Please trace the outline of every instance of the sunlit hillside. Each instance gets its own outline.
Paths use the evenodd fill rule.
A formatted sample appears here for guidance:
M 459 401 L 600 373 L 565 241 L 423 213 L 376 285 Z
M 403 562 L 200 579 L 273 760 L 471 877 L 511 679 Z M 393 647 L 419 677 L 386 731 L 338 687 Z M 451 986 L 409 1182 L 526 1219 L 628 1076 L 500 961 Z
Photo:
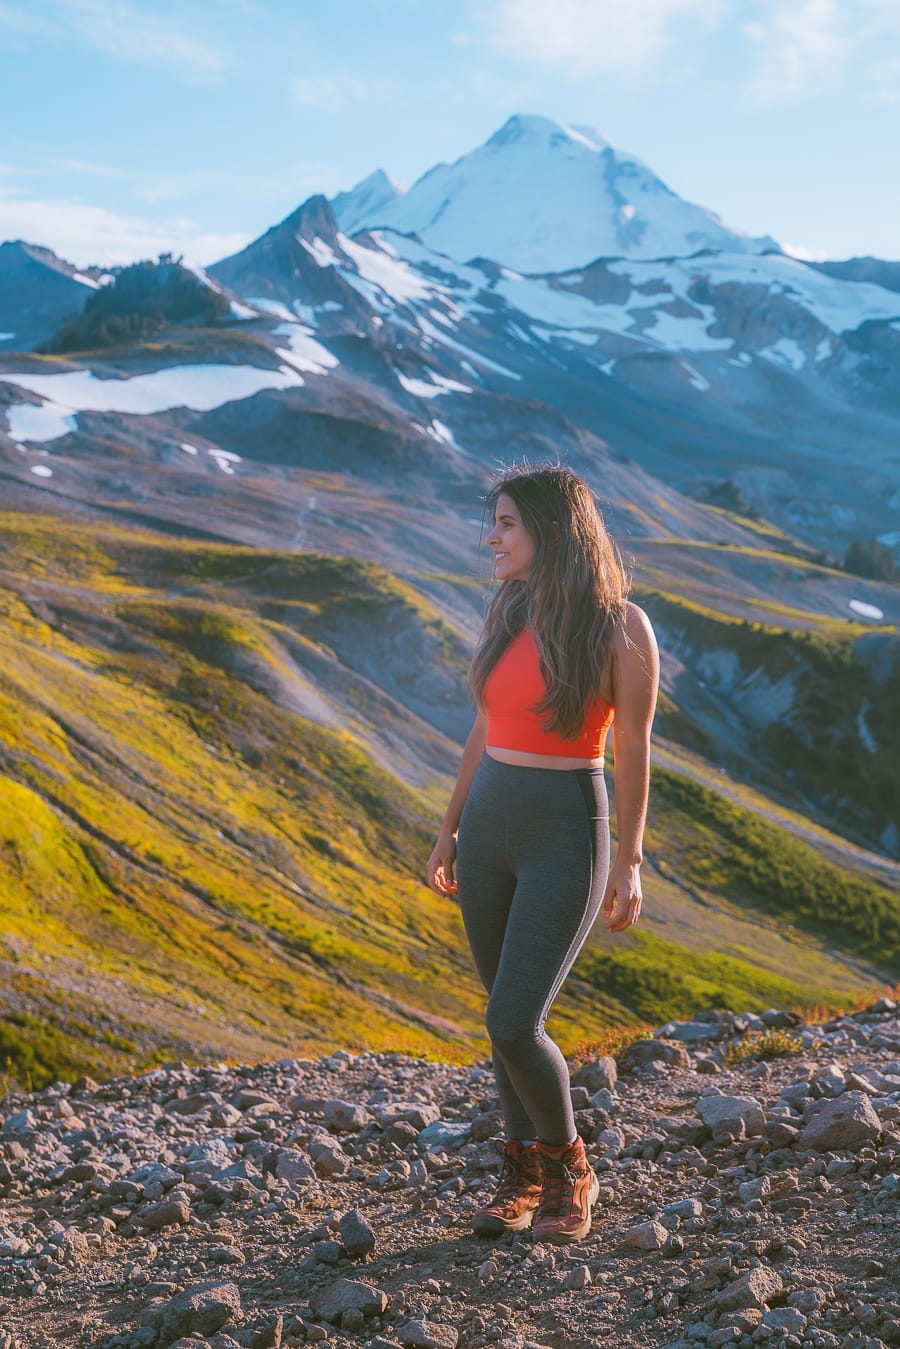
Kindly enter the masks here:
M 470 714 L 463 682 L 468 644 L 419 587 L 363 561 L 187 541 L 22 514 L 0 516 L 0 961 L 0 1057 L 15 1077 L 36 1084 L 83 1070 L 104 1073 L 173 1058 L 269 1057 L 342 1045 L 467 1057 L 485 1054 L 483 1002 L 456 907 L 427 890 L 421 877 Z M 701 735 L 670 692 L 663 701 L 662 738 L 647 843 L 648 922 L 644 932 L 614 941 L 596 931 L 553 1015 L 554 1032 L 569 1047 L 609 1026 L 659 1018 L 707 1004 L 754 1007 L 840 998 L 900 971 L 900 926 L 890 878 L 823 830 L 803 838 L 786 806 L 767 802 L 768 819 L 730 783 L 711 781 Z

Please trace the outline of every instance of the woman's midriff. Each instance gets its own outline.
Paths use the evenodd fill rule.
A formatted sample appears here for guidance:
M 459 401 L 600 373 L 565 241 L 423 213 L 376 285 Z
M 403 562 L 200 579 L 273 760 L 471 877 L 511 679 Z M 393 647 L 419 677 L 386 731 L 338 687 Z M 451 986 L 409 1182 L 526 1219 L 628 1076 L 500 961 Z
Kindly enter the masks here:
M 485 750 L 488 756 L 499 762 L 517 766 L 544 769 L 570 770 L 604 767 L 603 751 L 604 746 L 600 746 L 600 755 L 592 759 L 572 758 L 535 754 L 486 745 Z

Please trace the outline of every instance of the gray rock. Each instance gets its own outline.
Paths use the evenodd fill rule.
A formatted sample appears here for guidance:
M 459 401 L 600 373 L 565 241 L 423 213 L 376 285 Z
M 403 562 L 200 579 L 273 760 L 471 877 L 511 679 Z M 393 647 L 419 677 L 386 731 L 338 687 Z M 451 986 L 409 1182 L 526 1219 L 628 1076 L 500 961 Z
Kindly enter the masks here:
M 172 1298 L 163 1308 L 159 1329 L 160 1344 L 169 1345 L 180 1337 L 195 1332 L 205 1335 L 213 1334 L 228 1322 L 241 1318 L 241 1305 L 239 1291 L 234 1283 L 222 1282 L 205 1282 L 188 1289 Z
M 324 1178 L 345 1174 L 350 1168 L 352 1164 L 350 1159 L 338 1145 L 317 1148 L 314 1159 L 314 1167 L 317 1175 Z
M 186 1224 L 190 1218 L 190 1208 L 188 1202 L 183 1199 L 173 1199 L 160 1201 L 141 1211 L 135 1215 L 135 1221 L 149 1230 L 160 1230 L 167 1227 Z
M 216 1092 L 198 1092 L 182 1097 L 175 1097 L 165 1103 L 164 1108 L 166 1112 L 183 1115 L 190 1115 L 195 1114 L 209 1106 L 223 1104 L 222 1097 Z
M 437 1106 L 425 1103 L 415 1102 L 394 1102 L 377 1108 L 376 1115 L 379 1124 L 384 1128 L 390 1124 L 401 1120 L 411 1124 L 420 1131 L 440 1119 L 440 1111 Z
M 747 1204 L 755 1200 L 761 1200 L 769 1194 L 772 1188 L 769 1176 L 764 1176 L 743 1182 L 738 1185 L 738 1195 L 742 1204 Z
M 657 1034 L 688 1044 L 705 1044 L 717 1042 L 724 1038 L 729 1033 L 726 1025 L 719 1023 L 708 1023 L 696 1021 L 683 1022 L 673 1021 L 660 1028 Z
M 718 1293 L 715 1300 L 720 1310 L 727 1312 L 744 1308 L 763 1307 L 768 1301 L 782 1291 L 782 1280 L 775 1271 L 765 1266 L 757 1266 L 739 1277 Z
M 312 1253 L 315 1260 L 321 1264 L 336 1265 L 340 1261 L 343 1251 L 341 1244 L 331 1239 L 323 1239 L 314 1243 Z
M 615 1059 L 610 1056 L 602 1056 L 585 1064 L 571 1075 L 573 1084 L 586 1088 L 589 1093 L 594 1093 L 602 1089 L 612 1090 L 617 1082 L 618 1074 Z
M 428 1125 L 419 1132 L 417 1142 L 421 1151 L 443 1151 L 448 1148 L 455 1149 L 472 1137 L 469 1122 L 459 1121 L 445 1121 L 439 1119 Z
M 278 1179 L 286 1180 L 292 1187 L 315 1179 L 316 1171 L 312 1163 L 305 1153 L 296 1148 L 284 1148 L 279 1151 L 275 1164 L 274 1173 Z
M 235 1265 L 241 1265 L 245 1263 L 245 1257 L 243 1253 L 238 1247 L 231 1245 L 226 1245 L 212 1249 L 209 1254 L 209 1262 L 214 1264 Z
M 740 1123 L 748 1137 L 761 1134 L 765 1123 L 765 1117 L 759 1102 L 752 1098 L 726 1095 L 701 1096 L 696 1103 L 696 1109 L 707 1128 L 714 1133 L 717 1127 Z
M 846 1075 L 838 1063 L 831 1063 L 815 1074 L 811 1085 L 820 1096 L 837 1097 L 845 1090 L 847 1084 Z
M 407 1322 L 395 1331 L 402 1345 L 412 1346 L 416 1349 L 456 1349 L 459 1338 L 458 1330 L 451 1326 L 415 1318 Z
M 828 1300 L 827 1294 L 820 1288 L 814 1287 L 797 1290 L 789 1294 L 787 1300 L 788 1305 L 797 1309 L 807 1316 L 814 1313 L 822 1308 Z
M 763 1324 L 783 1334 L 801 1335 L 807 1327 L 807 1319 L 797 1308 L 790 1306 L 785 1306 L 771 1309 L 764 1314 Z
M 621 1058 L 623 1071 L 633 1071 L 654 1063 L 659 1063 L 671 1068 L 690 1068 L 690 1058 L 686 1049 L 681 1044 L 658 1039 L 636 1040 L 627 1047 Z
M 592 1277 L 589 1265 L 583 1264 L 575 1267 L 568 1273 L 564 1281 L 563 1287 L 567 1290 L 580 1290 L 589 1286 L 592 1282 Z
M 340 1278 L 324 1289 L 318 1290 L 312 1295 L 310 1301 L 316 1315 L 335 1324 L 345 1311 L 356 1308 L 365 1316 L 379 1315 L 386 1309 L 388 1302 L 387 1296 L 382 1290 L 362 1281 Z
M 365 1126 L 369 1119 L 369 1112 L 359 1104 L 338 1099 L 333 1099 L 325 1102 L 324 1109 L 324 1116 L 327 1127 L 338 1131 L 351 1133 L 360 1131 Z
M 692 1197 L 674 1201 L 665 1206 L 663 1210 L 664 1214 L 670 1214 L 682 1220 L 695 1219 L 702 1217 L 703 1207 L 700 1199 Z
M 847 1147 L 859 1142 L 878 1139 L 882 1133 L 880 1121 L 866 1094 L 848 1090 L 835 1099 L 825 1100 L 801 1131 L 798 1142 L 801 1147 L 823 1151 L 829 1151 Z
M 348 1254 L 355 1257 L 363 1257 L 368 1255 L 374 1250 L 376 1243 L 376 1236 L 373 1230 L 357 1210 L 351 1210 L 343 1215 L 339 1224 L 339 1229 L 342 1243 Z
M 664 1225 L 654 1221 L 648 1221 L 637 1225 L 629 1229 L 624 1235 L 623 1240 L 624 1244 L 630 1247 L 646 1251 L 661 1250 L 669 1235 Z

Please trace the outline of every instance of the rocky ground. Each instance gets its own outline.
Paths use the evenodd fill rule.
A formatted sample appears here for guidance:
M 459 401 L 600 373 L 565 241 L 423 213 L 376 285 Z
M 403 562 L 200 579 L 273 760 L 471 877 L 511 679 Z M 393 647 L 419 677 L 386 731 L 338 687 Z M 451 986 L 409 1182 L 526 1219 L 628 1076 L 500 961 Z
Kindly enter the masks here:
M 900 1008 L 887 998 L 866 1010 L 819 1026 L 797 1025 L 798 1048 L 786 1057 L 725 1062 L 740 1034 L 791 1025 L 791 1015 L 772 1011 L 759 1018 L 714 1012 L 631 1045 L 618 1062 L 601 1057 L 572 1072 L 576 1118 L 603 1186 L 590 1238 L 565 1248 L 534 1243 L 528 1231 L 491 1243 L 470 1235 L 470 1214 L 494 1188 L 501 1123 L 488 1064 L 462 1069 L 389 1054 L 336 1054 L 320 1060 L 286 1060 L 249 1067 L 172 1065 L 100 1085 L 87 1079 L 0 1101 L 0 1349 L 100 1346 L 104 1349 L 273 1348 L 329 1342 L 337 1346 L 533 1349 L 606 1343 L 620 1347 L 749 1345 L 874 1348 L 900 1344 L 900 1284 L 896 1264 L 900 1207 Z

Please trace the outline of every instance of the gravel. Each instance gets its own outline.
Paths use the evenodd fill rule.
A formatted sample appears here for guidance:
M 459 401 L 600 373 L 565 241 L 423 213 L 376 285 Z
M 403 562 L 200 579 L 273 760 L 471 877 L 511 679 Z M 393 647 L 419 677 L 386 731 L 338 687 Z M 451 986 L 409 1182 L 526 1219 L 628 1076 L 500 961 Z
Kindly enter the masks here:
M 864 1011 L 819 1025 L 795 1025 L 803 1050 L 761 1065 L 750 1059 L 728 1068 L 724 1052 L 744 1031 L 777 1024 L 782 1013 L 704 1013 L 632 1045 L 618 1060 L 598 1059 L 573 1071 L 573 1105 L 602 1188 L 589 1237 L 566 1247 L 542 1246 L 526 1231 L 488 1242 L 471 1233 L 471 1215 L 496 1184 L 502 1123 L 488 1063 L 462 1068 L 393 1054 L 349 1053 L 245 1066 L 172 1064 L 102 1084 L 84 1078 L 0 1101 L 0 1349 L 38 1349 L 63 1343 L 71 1349 L 162 1349 L 206 1343 L 216 1349 L 288 1349 L 309 1344 L 466 1349 L 582 1349 L 605 1342 L 618 1349 L 688 1349 L 697 1345 L 825 1347 L 900 1345 L 900 1295 L 894 1275 L 900 1216 L 900 1014 L 891 999 L 882 999 Z

